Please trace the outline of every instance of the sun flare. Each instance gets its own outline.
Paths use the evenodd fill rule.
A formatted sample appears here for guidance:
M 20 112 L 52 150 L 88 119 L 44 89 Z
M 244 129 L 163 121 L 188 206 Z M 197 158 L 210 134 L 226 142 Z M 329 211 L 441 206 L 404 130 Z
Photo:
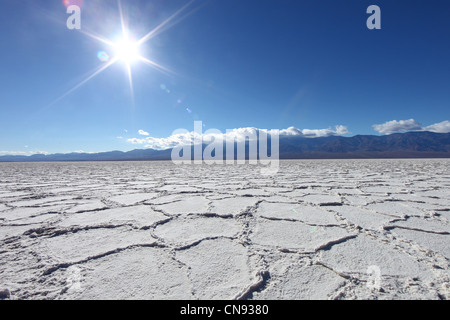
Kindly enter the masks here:
M 188 7 L 195 1 L 193 0 L 190 1 L 171 16 L 141 38 L 137 40 L 130 34 L 126 27 L 127 24 L 124 18 L 121 0 L 117 0 L 122 30 L 122 38 L 115 42 L 108 39 L 100 35 L 81 29 L 80 30 L 82 33 L 97 41 L 109 46 L 114 54 L 110 56 L 110 52 L 106 49 L 98 52 L 96 57 L 103 63 L 83 80 L 51 103 L 49 107 L 67 96 L 119 61 L 124 62 L 130 87 L 131 96 L 134 104 L 134 95 L 132 71 L 132 65 L 139 61 L 160 72 L 167 74 L 175 74 L 173 71 L 150 59 L 141 55 L 140 48 L 142 45 L 160 33 L 166 30 L 170 27 L 176 24 L 172 21 L 177 17 Z
M 129 64 L 130 64 L 134 62 L 140 58 L 139 48 L 139 44 L 138 43 L 128 39 L 124 38 L 115 43 L 114 47 L 116 52 L 117 58 L 124 61 Z

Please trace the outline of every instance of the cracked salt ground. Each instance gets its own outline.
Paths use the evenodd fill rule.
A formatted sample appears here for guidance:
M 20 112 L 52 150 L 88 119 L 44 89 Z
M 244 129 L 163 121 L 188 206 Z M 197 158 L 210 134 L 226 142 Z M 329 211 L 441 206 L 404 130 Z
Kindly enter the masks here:
M 180 250 L 176 252 L 176 258 L 189 268 L 188 274 L 192 284 L 192 293 L 194 297 L 204 299 L 231 299 L 244 290 L 247 285 L 251 283 L 252 279 L 251 271 L 250 267 L 247 263 L 248 257 L 248 251 L 243 245 L 229 239 L 224 239 L 220 238 L 215 240 L 206 240 L 186 250 Z
M 187 196 L 187 195 L 178 201 L 177 201 L 155 206 L 159 210 L 161 210 L 169 215 L 181 215 L 179 214 L 185 215 L 193 213 L 195 214 L 199 214 L 207 212 L 208 206 L 209 201 L 205 197 L 199 196 Z
M 220 216 L 235 216 L 240 214 L 250 207 L 255 206 L 258 200 L 253 198 L 243 197 L 230 197 L 232 198 L 219 199 L 212 201 L 212 205 L 208 211 L 216 214 Z M 209 196 L 208 199 L 212 199 Z
M 256 245 L 275 248 L 279 250 L 310 253 L 315 252 L 321 249 L 326 249 L 334 243 L 346 240 L 353 235 L 343 228 L 337 227 L 319 227 L 307 225 L 301 222 L 285 221 L 275 221 L 257 220 L 252 230 L 251 241 Z
M 270 282 L 264 290 L 254 293 L 253 299 L 296 299 L 309 300 L 326 299 L 341 288 L 346 285 L 347 280 L 343 278 L 334 272 L 322 266 L 313 264 L 310 259 L 284 254 L 274 261 L 270 269 Z
M 206 219 L 199 217 L 194 218 L 183 218 L 175 219 L 163 224 L 157 226 L 154 231 L 154 235 L 158 238 L 164 240 L 177 246 L 187 245 L 205 239 L 223 237 L 227 237 L 229 238 L 236 237 L 240 230 L 238 222 L 230 219 L 223 219 L 211 217 Z
M 301 200 L 314 205 L 325 206 L 336 205 L 340 205 L 342 202 L 342 198 L 338 196 L 332 195 L 311 194 L 313 195 L 305 195 Z
M 6 293 L 1 298 L 20 299 L 450 299 L 450 254 L 448 245 L 450 238 L 450 160 L 323 160 L 281 161 L 279 172 L 273 176 L 261 176 L 259 168 L 251 165 L 229 166 L 176 166 L 169 162 L 71 163 L 0 163 L 0 291 Z
M 158 197 L 158 193 L 140 193 L 134 194 L 135 193 L 131 194 L 121 195 L 109 198 L 108 200 L 124 205 L 132 205 L 140 203 L 150 199 Z
M 100 226 L 94 229 L 79 229 L 54 230 L 59 236 L 53 236 L 51 232 L 50 237 L 41 239 L 35 251 L 44 253 L 50 259 L 55 261 L 54 264 L 66 263 L 70 264 L 79 261 L 83 261 L 89 258 L 101 255 L 110 252 L 137 245 L 153 244 L 157 241 L 151 235 L 149 231 L 137 230 L 127 226 L 120 227 Z M 105 232 L 106 228 L 109 231 Z
M 261 203 L 255 213 L 255 215 L 266 219 L 279 220 L 301 221 L 313 225 L 318 225 L 327 226 L 325 225 L 335 226 L 339 223 L 333 214 L 315 207 L 302 204 L 276 203 L 271 202 L 269 203 Z
M 0 212 L 0 218 L 7 222 L 11 224 L 24 224 L 29 223 L 37 217 L 44 217 L 44 218 L 48 215 L 53 213 L 57 213 L 64 209 L 64 206 L 53 206 L 55 207 L 37 208 L 14 208 Z
M 188 267 L 175 259 L 169 251 L 150 246 L 148 247 L 137 247 L 122 251 L 118 254 L 107 255 L 96 259 L 91 259 L 80 266 L 82 271 L 80 278 L 79 289 L 70 291 L 66 281 L 67 277 L 67 270 L 62 269 L 52 275 L 49 282 L 61 281 L 60 286 L 50 283 L 49 286 L 54 286 L 54 298 L 75 299 L 188 299 L 193 298 L 191 281 L 188 277 Z M 62 289 L 62 293 L 57 291 Z
M 423 216 L 425 212 L 421 210 L 414 207 L 411 207 L 403 203 L 389 201 L 385 201 L 387 202 L 369 204 L 365 207 L 372 211 L 396 217 L 402 217 L 407 215 L 410 216 Z
M 92 211 L 80 213 L 73 215 L 68 215 L 64 218 L 58 221 L 57 225 L 62 227 L 79 226 L 84 226 L 113 225 L 117 226 L 126 224 L 131 225 L 137 228 L 151 227 L 153 225 L 168 218 L 165 215 L 159 212 L 153 211 L 149 206 L 143 205 L 133 206 L 121 207 L 99 211 Z
M 335 212 L 343 218 L 348 224 L 353 225 L 369 230 L 375 231 L 381 228 L 386 224 L 394 219 L 393 217 L 384 215 L 379 213 L 368 210 L 365 208 L 360 208 L 346 205 L 344 206 L 335 206 L 337 207 L 329 206 L 328 210 Z

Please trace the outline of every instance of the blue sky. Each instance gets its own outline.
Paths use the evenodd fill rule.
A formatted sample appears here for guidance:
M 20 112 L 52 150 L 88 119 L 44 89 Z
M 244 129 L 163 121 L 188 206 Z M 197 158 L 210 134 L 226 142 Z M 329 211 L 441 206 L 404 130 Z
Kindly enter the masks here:
M 193 131 L 193 120 L 202 120 L 206 129 L 213 128 L 220 130 L 251 127 L 270 129 L 325 129 L 332 133 L 337 125 L 348 128 L 340 132 L 346 135 L 367 134 L 384 134 L 398 131 L 437 128 L 444 133 L 450 126 L 450 61 L 450 2 L 443 0 L 398 1 L 364 0 L 198 0 L 191 3 L 140 47 L 140 55 L 172 71 L 161 72 L 140 61 L 131 63 L 133 89 L 131 93 L 126 63 L 120 60 L 74 90 L 77 85 L 107 63 L 98 59 L 97 53 L 104 50 L 112 60 L 118 53 L 110 46 L 91 37 L 86 33 L 116 42 L 122 33 L 117 0 L 84 0 L 81 10 L 81 30 L 68 30 L 66 8 L 60 0 L 3 0 L 0 4 L 0 31 L 2 43 L 0 54 L 0 153 L 30 154 L 39 151 L 53 153 L 57 152 L 127 150 L 146 147 L 144 142 L 132 144 L 142 138 L 167 138 L 175 129 L 182 128 Z M 189 2 L 184 0 L 122 0 L 123 15 L 130 35 L 139 39 L 156 28 Z M 381 30 L 368 30 L 366 8 L 373 3 L 381 8 Z

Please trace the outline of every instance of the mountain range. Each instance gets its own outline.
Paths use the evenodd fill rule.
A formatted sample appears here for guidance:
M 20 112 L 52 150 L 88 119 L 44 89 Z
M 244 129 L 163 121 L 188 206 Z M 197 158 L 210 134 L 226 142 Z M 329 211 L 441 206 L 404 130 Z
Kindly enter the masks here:
M 299 136 L 280 136 L 279 159 L 350 159 L 373 158 L 450 158 L 450 133 L 437 133 L 422 131 L 420 132 L 413 132 L 399 133 L 381 136 L 367 135 L 357 135 L 352 137 L 334 136 L 314 138 L 307 138 Z M 32 162 L 55 161 L 139 161 L 162 160 L 171 160 L 172 149 L 161 150 L 149 149 L 138 149 L 127 152 L 117 151 L 94 153 L 38 154 L 29 156 L 13 155 L 0 156 L 0 162 Z

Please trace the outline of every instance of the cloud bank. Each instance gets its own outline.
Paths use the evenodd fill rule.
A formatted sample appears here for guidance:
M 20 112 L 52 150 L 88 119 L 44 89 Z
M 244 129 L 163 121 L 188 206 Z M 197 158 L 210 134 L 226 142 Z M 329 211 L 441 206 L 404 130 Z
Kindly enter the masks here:
M 373 125 L 374 130 L 380 133 L 387 134 L 389 134 L 398 132 L 413 131 L 420 131 L 423 127 L 413 119 L 408 119 L 410 120 L 399 120 L 401 121 L 394 120 L 381 124 L 377 124 Z
M 438 123 L 425 127 L 425 130 L 428 131 L 439 133 L 449 133 L 450 131 L 450 121 L 444 121 L 439 123 Z
M 325 129 L 303 129 L 301 130 L 294 127 L 290 127 L 287 129 L 280 130 L 280 135 L 291 136 L 301 136 L 309 138 L 326 137 L 336 135 L 342 135 L 350 133 L 347 128 L 348 127 L 341 125 L 335 126 L 335 130 L 329 129 L 331 128 Z
M 439 133 L 450 133 L 450 121 L 445 121 L 428 126 L 424 127 L 414 119 L 410 119 L 408 120 L 398 120 L 400 121 L 395 120 L 389 121 L 382 124 L 377 124 L 373 125 L 373 129 L 378 132 L 384 134 L 388 134 L 404 132 L 409 131 L 429 131 Z
M 195 132 L 189 132 L 186 130 L 175 131 L 170 137 L 164 138 L 157 138 L 149 136 L 144 138 L 132 138 L 127 140 L 129 143 L 141 145 L 145 145 L 145 147 L 155 149 L 169 149 L 177 146 L 186 145 L 190 145 L 194 139 L 202 139 L 204 143 L 208 143 L 214 139 L 219 138 L 226 142 L 226 138 L 233 139 L 237 142 L 243 142 L 246 138 L 250 140 L 257 137 L 258 132 L 265 132 L 270 134 L 275 132 L 275 130 L 260 129 L 252 127 L 250 127 L 227 130 L 226 134 L 216 130 L 208 130 L 202 134 Z M 346 126 L 337 125 L 334 130 L 330 128 L 326 129 L 299 129 L 294 127 L 290 127 L 286 129 L 279 130 L 280 137 L 285 136 L 294 136 L 308 138 L 313 138 L 324 137 L 348 134 L 349 132 Z
M 47 155 L 51 153 L 44 151 L 0 151 L 0 156 L 10 155 L 14 155 L 29 156 L 39 154 L 43 155 Z

